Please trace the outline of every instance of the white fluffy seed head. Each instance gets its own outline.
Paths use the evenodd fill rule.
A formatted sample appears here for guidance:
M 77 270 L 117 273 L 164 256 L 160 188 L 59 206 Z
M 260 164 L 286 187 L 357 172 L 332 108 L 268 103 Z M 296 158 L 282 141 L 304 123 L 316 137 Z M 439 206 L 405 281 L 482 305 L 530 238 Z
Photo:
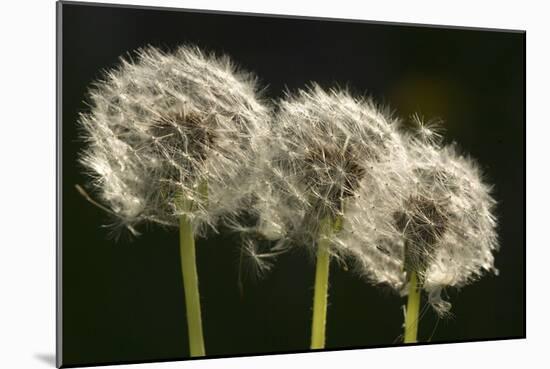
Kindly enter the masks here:
M 401 161 L 405 151 L 396 128 L 398 122 L 368 99 L 356 99 L 346 91 L 334 89 L 326 91 L 314 84 L 309 89 L 301 90 L 278 103 L 278 110 L 272 125 L 272 136 L 268 151 L 269 155 L 263 166 L 262 182 L 256 193 L 258 200 L 254 208 L 259 214 L 259 232 L 271 239 L 285 239 L 294 243 L 314 247 L 319 236 L 319 225 L 326 216 L 334 220 L 346 215 L 347 204 L 354 202 L 364 188 L 368 190 L 379 190 L 383 188 L 384 179 L 380 175 L 384 170 Z M 334 243 L 333 254 L 339 254 L 338 244 Z
M 255 157 L 261 137 L 267 134 L 269 111 L 258 98 L 255 78 L 249 74 L 238 70 L 228 58 L 208 55 L 195 47 L 183 46 L 169 54 L 152 47 L 140 49 L 135 60 L 123 59 L 117 68 L 107 71 L 103 80 L 96 83 L 90 91 L 90 111 L 81 115 L 80 123 L 87 146 L 79 159 L 93 179 L 92 184 L 101 201 L 112 210 L 120 224 L 129 227 L 145 221 L 171 226 L 177 225 L 179 216 L 185 215 L 191 219 L 196 231 L 201 231 L 203 225 L 215 226 L 220 219 L 234 215 L 241 210 L 243 198 L 249 194 L 251 176 L 246 164 Z M 194 206 L 182 206 L 182 199 L 191 200 Z
M 379 192 L 364 192 L 358 201 L 351 205 L 345 219 L 344 227 L 338 240 L 352 252 L 357 262 L 359 272 L 368 278 L 372 283 L 386 284 L 405 294 L 407 272 L 414 271 L 419 275 L 422 287 L 427 292 L 432 305 L 441 315 L 449 311 L 451 305 L 440 298 L 440 291 L 446 287 L 461 287 L 477 279 L 486 272 L 496 272 L 493 253 L 498 247 L 494 210 L 496 203 L 491 194 L 491 189 L 483 180 L 479 169 L 473 160 L 458 154 L 454 146 L 441 147 L 422 139 L 423 133 L 416 137 L 409 137 L 407 143 L 408 163 L 401 175 L 393 177 L 395 189 L 391 196 L 378 197 Z

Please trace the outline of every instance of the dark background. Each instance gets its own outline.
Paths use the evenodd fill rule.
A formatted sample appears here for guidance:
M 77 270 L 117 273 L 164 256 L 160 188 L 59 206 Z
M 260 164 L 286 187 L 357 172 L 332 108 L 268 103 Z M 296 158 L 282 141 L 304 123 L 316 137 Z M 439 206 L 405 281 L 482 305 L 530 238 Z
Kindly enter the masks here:
M 119 56 L 148 44 L 169 49 L 188 42 L 217 53 L 226 53 L 245 69 L 256 72 L 269 97 L 278 99 L 286 88 L 293 91 L 314 80 L 325 87 L 346 86 L 356 93 L 370 95 L 394 109 L 404 119 L 416 112 L 428 119 L 443 118 L 446 142 L 457 141 L 461 148 L 479 161 L 499 203 L 497 211 L 501 250 L 495 257 L 500 276 L 488 276 L 460 291 L 448 291 L 454 317 L 439 321 L 431 308 L 421 319 L 419 341 L 440 342 L 520 337 L 525 336 L 524 221 L 524 33 L 435 28 L 307 19 L 289 19 L 259 16 L 227 15 L 67 4 L 62 6 L 62 147 L 63 361 L 64 365 L 187 358 L 188 354 L 185 311 L 179 263 L 177 230 L 167 231 L 154 226 L 142 227 L 143 235 L 135 240 L 112 241 L 102 226 L 108 222 L 108 216 L 77 193 L 74 184 L 84 185 L 87 180 L 76 161 L 82 146 L 77 129 L 78 112 L 86 111 L 85 94 L 90 83 L 100 77 L 103 69 L 115 66 Z M 264 280 L 245 278 L 242 296 L 238 287 L 239 236 L 213 235 L 196 243 L 206 351 L 211 356 L 298 351 L 308 350 L 314 269 L 311 257 L 299 251 L 281 257 Z M 327 349 L 392 345 L 400 341 L 404 299 L 387 290 L 373 287 L 332 263 L 327 328 Z

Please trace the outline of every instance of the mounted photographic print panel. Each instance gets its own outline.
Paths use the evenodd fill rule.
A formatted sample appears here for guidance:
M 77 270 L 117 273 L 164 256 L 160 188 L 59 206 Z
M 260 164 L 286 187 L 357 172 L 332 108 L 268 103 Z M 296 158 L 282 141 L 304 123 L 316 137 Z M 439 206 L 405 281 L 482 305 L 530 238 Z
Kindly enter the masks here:
M 525 32 L 365 21 L 64 2 L 58 2 L 58 367 L 179 360 L 520 338 L 525 338 Z

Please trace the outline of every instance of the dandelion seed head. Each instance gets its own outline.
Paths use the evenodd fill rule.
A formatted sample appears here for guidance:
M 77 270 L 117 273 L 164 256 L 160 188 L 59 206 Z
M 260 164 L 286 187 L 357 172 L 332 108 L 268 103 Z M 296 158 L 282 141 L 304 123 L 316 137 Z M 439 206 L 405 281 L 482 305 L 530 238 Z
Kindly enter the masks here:
M 408 163 L 394 179 L 395 190 L 391 191 L 390 196 L 379 191 L 365 191 L 360 198 L 350 206 L 339 241 L 347 246 L 356 257 L 358 271 L 374 283 L 388 284 L 397 291 L 405 292 L 407 272 L 416 272 L 432 306 L 440 314 L 447 313 L 451 305 L 440 297 L 442 290 L 447 287 L 462 287 L 480 278 L 484 273 L 496 271 L 494 264 L 494 252 L 499 248 L 496 231 L 497 223 L 494 214 L 496 203 L 491 194 L 491 187 L 484 182 L 480 171 L 474 160 L 459 154 L 454 145 L 441 146 L 417 136 L 410 136 L 407 141 Z
M 404 149 L 396 129 L 398 122 L 369 99 L 354 97 L 346 91 L 337 89 L 325 90 L 314 83 L 310 88 L 302 90 L 281 100 L 272 125 L 273 137 L 268 149 L 270 154 L 264 168 L 263 176 L 266 180 L 258 193 L 259 200 L 256 207 L 260 216 L 260 231 L 272 238 L 286 237 L 298 244 L 314 246 L 319 236 L 320 223 L 326 216 L 334 220 L 346 213 L 346 204 L 354 201 L 361 191 L 360 187 L 381 188 L 382 184 L 377 174 L 390 167 L 388 163 L 404 155 Z
M 92 186 L 102 202 L 115 213 L 120 223 L 132 227 L 144 221 L 170 226 L 177 225 L 179 216 L 186 215 L 192 222 L 197 232 L 203 229 L 202 225 L 214 227 L 218 221 L 239 211 L 243 198 L 249 194 L 251 178 L 246 164 L 256 156 L 260 138 L 268 132 L 269 112 L 259 97 L 255 77 L 238 69 L 228 58 L 209 55 L 192 46 L 183 46 L 172 52 L 164 52 L 151 46 L 138 50 L 135 57 L 122 59 L 118 66 L 106 72 L 103 80 L 96 82 L 90 93 L 90 111 L 81 115 L 80 122 L 87 146 L 79 159 L 92 178 Z M 193 207 L 181 207 L 181 199 L 191 200 Z

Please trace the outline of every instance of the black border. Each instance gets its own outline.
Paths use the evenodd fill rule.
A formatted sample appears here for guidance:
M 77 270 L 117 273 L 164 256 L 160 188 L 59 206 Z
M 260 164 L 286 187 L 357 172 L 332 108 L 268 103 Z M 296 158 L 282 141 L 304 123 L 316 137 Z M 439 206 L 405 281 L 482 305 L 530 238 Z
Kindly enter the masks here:
M 98 6 L 110 8 L 126 8 L 135 9 L 180 12 L 210 14 L 229 15 L 265 17 L 291 19 L 314 20 L 340 22 L 369 24 L 426 28 L 432 28 L 479 31 L 517 33 L 526 33 L 526 30 L 497 28 L 459 26 L 435 24 L 413 23 L 369 20 L 342 18 L 335 18 L 308 16 L 285 14 L 276 14 L 230 11 L 201 9 L 187 8 L 180 8 L 156 6 L 117 4 L 94 2 L 71 1 L 59 0 L 56 2 L 60 6 L 65 5 L 94 6 Z
M 56 200 L 56 356 L 56 367 L 62 367 L 63 349 L 63 325 L 62 282 L 63 268 L 62 257 L 62 144 L 62 100 L 62 68 L 63 64 L 62 53 L 63 48 L 62 39 L 63 20 L 62 13 L 63 2 L 59 1 L 56 4 L 56 102 Z
M 384 348 L 389 349 L 400 347 L 409 347 L 435 345 L 444 345 L 460 343 L 472 343 L 485 342 L 504 341 L 524 339 L 527 337 L 517 336 L 519 337 L 501 337 L 484 339 L 470 340 L 460 340 L 431 342 L 414 343 L 389 345 L 375 345 L 366 347 L 362 346 L 355 346 L 339 348 L 323 349 L 317 349 L 290 351 L 263 352 L 248 354 L 220 355 L 210 355 L 203 357 L 179 357 L 154 360 L 135 360 L 110 362 L 90 363 L 74 365 L 62 365 L 57 367 L 62 368 L 97 367 L 99 366 L 116 365 L 159 363 L 174 362 L 179 361 L 183 362 L 188 361 L 216 359 L 224 359 L 246 357 L 259 357 L 275 355 L 308 354 L 314 354 L 320 352 L 334 352 L 359 350 L 378 349 Z
M 527 30 L 474 27 L 398 22 L 334 18 L 294 15 L 210 10 L 122 4 L 113 4 L 105 3 L 57 0 L 56 5 L 56 131 L 56 278 L 56 368 L 91 367 L 113 365 L 120 365 L 153 363 L 247 357 L 255 357 L 273 355 L 297 354 L 381 348 L 406 347 L 494 341 L 502 341 L 527 338 L 526 329 L 527 322 L 526 315 L 526 302 L 527 298 L 526 285 L 526 199 L 526 165 L 527 161 L 526 138 L 526 49 Z M 523 255 L 524 261 L 524 298 L 523 335 L 517 336 L 465 340 L 442 341 L 437 343 L 423 342 L 410 344 L 378 345 L 365 347 L 360 346 L 313 350 L 283 351 L 227 355 L 210 355 L 203 357 L 177 357 L 155 360 L 144 360 L 90 363 L 74 365 L 63 365 L 63 359 L 62 284 L 62 160 L 62 92 L 62 68 L 63 64 L 62 53 L 63 48 L 62 39 L 63 24 L 62 9 L 64 4 L 71 5 L 117 8 L 144 9 L 209 14 L 249 16 L 262 16 L 276 18 L 311 20 L 412 27 L 514 33 L 523 34 L 523 75 L 524 79 L 523 90 L 523 113 L 524 123 L 523 128 L 524 140 L 523 144 L 524 166 L 524 192 L 523 196 L 524 204 L 524 213 L 523 217 L 524 233 L 523 237 L 524 241 Z

